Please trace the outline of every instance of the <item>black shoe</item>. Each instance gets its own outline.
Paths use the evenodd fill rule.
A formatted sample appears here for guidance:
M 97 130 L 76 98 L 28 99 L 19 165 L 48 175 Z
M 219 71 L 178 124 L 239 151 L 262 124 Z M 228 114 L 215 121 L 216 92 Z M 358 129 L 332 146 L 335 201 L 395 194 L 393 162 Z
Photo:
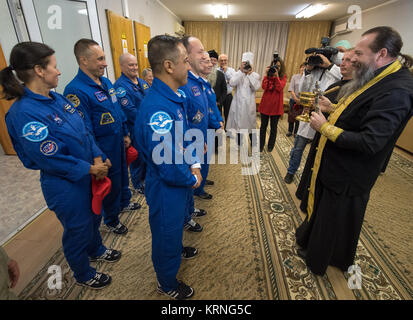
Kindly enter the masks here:
M 208 185 L 214 185 L 214 181 L 210 180 L 206 180 L 205 184 Z
M 205 193 L 199 195 L 195 195 L 198 197 L 205 200 L 209 200 L 212 199 L 213 196 L 212 195 L 205 192 Z
M 83 286 L 96 290 L 102 289 L 109 285 L 111 282 L 112 278 L 108 275 L 104 274 L 105 273 L 96 272 L 95 276 L 91 279 L 85 282 L 77 282 L 77 284 Z
M 130 202 L 128 206 L 122 209 L 122 211 L 132 211 L 137 210 L 141 208 L 141 205 L 139 203 L 135 202 Z
M 192 232 L 201 232 L 203 229 L 203 227 L 199 224 L 195 222 L 195 221 L 191 219 L 189 222 L 185 223 L 184 228 L 184 230 Z
M 103 261 L 107 262 L 112 263 L 119 261 L 121 257 L 121 252 L 113 249 L 106 249 L 106 250 L 101 256 L 93 258 L 90 258 L 91 263 L 92 262 L 99 261 Z
M 198 254 L 198 250 L 196 248 L 190 247 L 183 247 L 183 250 L 181 255 L 183 259 L 188 259 L 186 260 L 193 259 Z
M 293 134 L 291 132 L 287 132 L 286 136 L 289 137 Z
M 307 252 L 306 250 L 302 249 L 298 248 L 300 249 L 297 249 L 297 255 L 304 260 L 306 260 Z
M 192 218 L 196 218 L 201 217 L 206 215 L 208 213 L 205 210 L 201 209 L 199 209 L 195 208 L 191 215 Z
M 128 228 L 122 224 L 120 223 L 118 223 L 118 225 L 114 227 L 109 225 L 106 225 L 106 226 L 109 230 L 110 231 L 116 234 L 122 235 L 127 233 L 128 232 Z
M 294 176 L 293 174 L 287 173 L 284 179 L 285 183 L 288 184 L 292 183 Z
M 171 290 L 167 292 L 163 291 L 163 290 L 158 282 L 158 285 L 157 290 L 159 294 L 164 294 L 168 296 L 173 299 L 180 300 L 191 298 L 194 294 L 194 289 L 191 287 L 180 281 L 178 281 L 179 283 L 177 288 L 173 290 Z

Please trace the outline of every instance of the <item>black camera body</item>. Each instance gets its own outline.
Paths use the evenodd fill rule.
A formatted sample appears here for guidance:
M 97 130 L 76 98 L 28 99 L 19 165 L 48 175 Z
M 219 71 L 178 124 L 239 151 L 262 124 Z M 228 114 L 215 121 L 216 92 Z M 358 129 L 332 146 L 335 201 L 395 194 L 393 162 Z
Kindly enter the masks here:
M 244 66 L 244 70 L 251 70 L 252 68 L 249 61 L 246 61 Z
M 309 48 L 305 50 L 305 54 L 320 54 L 324 55 L 327 59 L 331 61 L 331 57 L 336 54 L 338 53 L 338 49 L 329 46 L 330 40 L 331 39 L 327 37 L 323 37 L 321 41 L 322 47 L 318 48 Z M 321 65 L 323 61 L 320 56 L 313 55 L 308 58 L 307 64 L 311 66 L 317 67 Z
M 267 73 L 267 77 L 271 77 L 275 75 L 276 70 L 279 71 L 279 67 L 277 66 L 277 62 L 281 61 L 280 60 L 279 56 L 277 51 L 275 51 L 273 55 L 273 61 L 272 61 L 269 69 Z

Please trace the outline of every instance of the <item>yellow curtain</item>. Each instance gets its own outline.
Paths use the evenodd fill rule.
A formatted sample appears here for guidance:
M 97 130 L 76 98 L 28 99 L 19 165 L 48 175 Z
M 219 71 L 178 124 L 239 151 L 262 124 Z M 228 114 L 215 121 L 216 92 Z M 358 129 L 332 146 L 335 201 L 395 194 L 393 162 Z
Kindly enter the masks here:
M 196 37 L 201 40 L 206 51 L 214 49 L 217 53 L 221 53 L 222 31 L 222 22 L 211 22 L 185 21 L 184 24 L 185 30 L 185 34 Z
M 288 79 L 291 79 L 292 75 L 298 73 L 300 64 L 305 61 L 306 55 L 304 52 L 307 48 L 314 47 L 321 47 L 321 38 L 324 37 L 329 36 L 330 33 L 331 21 L 295 21 L 290 23 L 285 62 Z

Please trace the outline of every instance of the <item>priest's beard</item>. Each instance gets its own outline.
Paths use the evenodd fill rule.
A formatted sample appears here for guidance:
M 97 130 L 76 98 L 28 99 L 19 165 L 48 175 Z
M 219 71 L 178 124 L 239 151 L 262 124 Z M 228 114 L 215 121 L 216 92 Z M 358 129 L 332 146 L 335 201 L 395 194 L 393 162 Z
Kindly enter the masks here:
M 217 72 L 218 66 L 214 66 L 212 69 L 211 73 L 208 76 L 208 80 L 211 85 L 212 89 L 215 86 L 217 78 Z
M 338 94 L 337 99 L 338 101 L 344 97 L 346 98 L 356 91 L 361 88 L 372 79 L 374 78 L 375 74 L 374 75 L 375 70 L 374 66 L 370 64 L 364 64 L 358 63 L 354 65 L 355 69 L 353 72 L 353 79 L 349 82 L 342 86 Z

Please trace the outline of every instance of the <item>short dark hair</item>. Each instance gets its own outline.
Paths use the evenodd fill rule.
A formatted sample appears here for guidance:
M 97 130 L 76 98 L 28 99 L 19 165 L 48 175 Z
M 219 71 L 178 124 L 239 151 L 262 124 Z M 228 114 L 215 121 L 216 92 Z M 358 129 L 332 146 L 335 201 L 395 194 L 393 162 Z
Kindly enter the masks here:
M 411 56 L 400 53 L 403 46 L 403 42 L 400 35 L 397 31 L 390 27 L 386 26 L 380 26 L 368 30 L 361 35 L 376 34 L 374 41 L 369 46 L 372 51 L 376 54 L 381 48 L 386 48 L 390 57 L 394 58 L 401 57 L 401 59 L 403 66 L 409 68 L 413 66 L 413 59 Z
M 170 60 L 174 63 L 177 63 L 179 56 L 180 52 L 177 46 L 181 43 L 181 39 L 173 36 L 163 35 L 159 35 L 154 37 L 149 41 L 148 46 L 148 58 L 154 75 L 160 74 L 164 68 L 162 68 L 164 60 Z
M 77 41 L 74 47 L 74 53 L 77 61 L 79 64 L 79 58 L 82 56 L 87 56 L 88 51 L 91 46 L 99 46 L 99 45 L 96 41 L 89 39 L 84 39 L 84 38 Z
M 361 35 L 364 36 L 370 34 L 377 34 L 374 40 L 369 46 L 372 51 L 376 53 L 383 48 L 386 48 L 388 52 L 391 57 L 396 57 L 400 54 L 403 43 L 400 34 L 392 28 L 387 26 L 378 26 L 380 27 L 375 27 L 366 31 Z
M 15 45 L 12 50 L 10 56 L 10 66 L 7 67 L 0 71 L 0 85 L 2 88 L 2 97 L 8 100 L 21 97 L 24 92 L 24 88 L 20 81 L 27 83 L 32 79 L 33 75 L 32 69 L 37 65 L 44 69 L 46 69 L 50 61 L 50 57 L 56 52 L 54 50 L 45 44 L 36 42 L 22 42 Z M 14 69 L 18 77 L 17 79 L 13 73 Z

